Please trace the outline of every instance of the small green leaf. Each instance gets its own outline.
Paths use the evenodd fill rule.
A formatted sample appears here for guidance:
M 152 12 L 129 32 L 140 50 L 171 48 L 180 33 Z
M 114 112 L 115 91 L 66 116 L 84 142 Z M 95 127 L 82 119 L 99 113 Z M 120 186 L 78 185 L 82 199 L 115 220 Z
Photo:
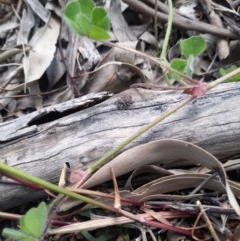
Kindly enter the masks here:
M 20 229 L 24 232 L 38 238 L 40 237 L 46 224 L 48 215 L 48 212 L 46 204 L 43 202 L 41 202 L 38 206 L 37 208 L 31 208 L 20 220 Z
M 8 228 L 4 228 L 2 234 L 4 237 L 9 238 L 14 240 L 27 241 L 38 241 L 39 239 L 35 237 L 30 236 L 30 235 L 23 232 L 19 230 L 16 230 Z
M 76 19 L 77 25 L 77 30 L 76 32 L 81 35 L 87 36 L 89 31 L 92 27 L 92 22 L 90 18 L 88 18 L 88 16 L 81 14 L 79 14 Z
M 187 64 L 187 61 L 183 59 L 181 59 L 175 58 L 177 59 L 173 59 L 173 61 L 171 63 L 171 68 L 172 68 L 178 71 L 179 72 L 183 73 L 185 68 Z M 180 80 L 182 77 L 175 73 L 171 72 L 170 71 L 170 75 L 173 79 L 178 80 Z
M 85 15 L 79 14 L 76 16 L 74 21 L 66 17 L 65 16 L 65 20 L 68 24 L 74 31 L 80 35 L 87 35 L 87 33 L 91 27 L 91 20 L 86 17 Z M 80 23 L 82 24 L 79 24 Z
M 93 25 L 94 25 L 103 29 L 107 31 L 109 30 L 110 26 L 110 22 L 106 11 L 105 10 L 105 9 L 99 7 L 95 7 L 92 12 L 92 21 Z
M 186 76 L 191 77 L 192 77 L 194 65 L 194 56 L 192 55 L 190 55 L 187 60 L 186 65 L 183 72 Z
M 77 14 L 81 13 L 81 7 L 79 1 L 71 1 L 69 2 L 68 2 L 65 8 L 64 12 L 64 16 L 70 19 L 74 19 L 76 15 L 79 15 Z
M 91 12 L 94 6 L 93 4 L 93 7 L 90 3 L 91 6 L 86 7 L 86 11 L 84 12 L 81 10 L 84 9 L 84 6 L 82 6 L 82 2 L 85 2 L 85 0 L 80 0 L 78 1 L 70 1 L 67 5 L 64 11 L 64 16 L 65 20 L 74 31 L 81 35 L 87 35 L 87 31 L 91 28 Z M 89 0 L 90 2 L 92 1 L 90 0 Z
M 223 76 L 237 69 L 238 67 L 234 65 L 230 66 L 230 67 L 225 69 L 221 68 L 220 68 L 219 72 L 221 76 Z M 240 74 L 238 74 L 234 76 L 229 79 L 228 82 L 235 82 L 240 81 Z
M 205 41 L 202 37 L 198 36 L 194 36 L 187 39 L 183 40 L 180 41 L 180 48 L 183 55 L 187 58 L 192 54 L 195 57 L 199 55 L 205 51 L 207 46 Z
M 94 7 L 94 2 L 91 0 L 80 0 L 78 1 L 80 5 L 80 12 L 85 15 L 90 17 L 93 9 Z
M 104 8 L 100 7 L 95 7 L 93 0 L 75 0 L 69 2 L 66 6 L 64 13 L 64 18 L 67 23 L 74 31 L 80 35 L 87 36 L 97 40 L 106 40 L 110 38 L 109 34 L 107 32 L 110 27 L 110 21 L 108 17 L 107 13 Z
M 96 40 L 106 40 L 110 38 L 110 36 L 107 31 L 103 30 L 103 29 L 96 26 L 92 26 L 92 27 L 89 32 L 88 34 L 88 38 L 89 37 Z

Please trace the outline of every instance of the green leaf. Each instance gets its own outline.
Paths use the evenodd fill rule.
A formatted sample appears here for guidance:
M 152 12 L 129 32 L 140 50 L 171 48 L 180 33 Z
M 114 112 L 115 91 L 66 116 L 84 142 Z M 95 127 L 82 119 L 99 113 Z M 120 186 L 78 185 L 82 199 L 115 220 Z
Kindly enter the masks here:
M 92 12 L 92 21 L 93 25 L 94 25 L 107 31 L 109 30 L 110 26 L 110 22 L 106 11 L 105 10 L 105 9 L 99 7 L 95 7 Z
M 20 220 L 20 229 L 26 233 L 38 238 L 40 237 L 43 231 L 47 221 L 48 213 L 47 207 L 45 203 L 43 202 L 41 202 L 38 206 L 37 208 L 31 208 Z
M 219 72 L 221 76 L 223 76 L 237 69 L 238 67 L 234 65 L 230 66 L 230 67 L 225 69 L 221 68 L 220 68 Z M 228 82 L 235 82 L 240 81 L 240 74 L 238 74 L 234 76 L 230 78 L 229 78 Z
M 192 77 L 194 65 L 194 56 L 192 55 L 190 55 L 187 60 L 186 65 L 183 72 L 186 76 L 191 77 Z
M 87 35 L 87 33 L 91 27 L 91 20 L 89 19 L 84 15 L 78 14 L 75 18 L 75 20 L 74 21 L 66 17 L 65 16 L 65 20 L 68 24 L 74 31 L 80 35 Z M 80 23 L 82 24 L 79 24 Z
M 80 8 L 80 12 L 85 15 L 90 17 L 93 9 L 95 6 L 94 7 L 94 2 L 91 0 L 79 0 L 78 3 L 79 1 Z
M 29 241 L 38 241 L 38 238 L 30 236 L 30 235 L 23 232 L 19 230 L 16 230 L 8 228 L 4 228 L 2 234 L 5 237 L 10 238 L 14 240 Z
M 78 15 L 81 11 L 81 7 L 79 1 L 72 1 L 68 2 L 65 8 L 64 12 L 64 16 L 70 19 L 74 19 L 76 15 Z
M 202 37 L 198 36 L 194 36 L 187 39 L 183 40 L 180 41 L 180 48 L 183 55 L 187 58 L 191 55 L 196 56 L 197 56 L 204 52 L 205 51 L 207 46 L 205 41 Z
M 82 6 L 82 4 L 87 0 L 81 0 L 77 1 L 70 1 L 67 5 L 64 11 L 64 16 L 65 20 L 68 24 L 74 31 L 80 35 L 87 35 L 87 33 L 91 27 L 91 12 L 94 6 L 94 5 L 91 4 L 92 2 L 89 0 L 91 2 L 89 6 L 89 4 L 86 4 L 87 7 Z M 84 9 L 85 11 L 82 10 Z
M 67 23 L 74 31 L 80 35 L 87 36 L 97 40 L 106 40 L 110 38 L 109 34 L 107 32 L 110 27 L 110 21 L 108 17 L 107 13 L 104 8 L 100 7 L 95 7 L 93 0 L 75 0 L 69 2 L 66 6 L 64 13 L 64 18 Z
M 173 59 L 173 61 L 171 63 L 171 68 L 175 69 L 176 70 L 179 72 L 183 73 L 185 68 L 187 64 L 187 61 L 183 59 L 181 59 L 175 58 L 177 59 Z M 174 79 L 176 80 L 180 80 L 182 77 L 177 74 L 173 72 L 170 72 L 170 76 Z
M 89 37 L 93 39 L 100 40 L 106 40 L 110 38 L 110 36 L 107 31 L 103 30 L 103 29 L 96 26 L 92 26 L 92 27 L 89 32 L 88 34 L 88 38 Z
M 79 14 L 76 19 L 77 26 L 77 30 L 76 32 L 81 35 L 87 36 L 89 31 L 92 27 L 92 23 L 90 18 L 88 18 L 88 16 L 81 14 Z

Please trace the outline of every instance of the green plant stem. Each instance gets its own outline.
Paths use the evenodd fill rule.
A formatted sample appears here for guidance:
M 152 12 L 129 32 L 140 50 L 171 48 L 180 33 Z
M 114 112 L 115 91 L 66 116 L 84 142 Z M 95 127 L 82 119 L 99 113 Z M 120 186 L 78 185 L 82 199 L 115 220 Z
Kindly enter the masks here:
M 190 97 L 185 99 L 169 110 L 165 112 L 154 120 L 142 128 L 124 141 L 121 144 L 114 148 L 105 155 L 98 160 L 92 165 L 87 169 L 86 174 L 77 184 L 76 186 L 78 187 L 88 179 L 90 175 L 115 156 L 118 152 L 144 133 L 170 115 L 175 112 L 182 107 L 193 100 L 193 99 L 197 97 L 192 96 Z M 230 78 L 239 73 L 240 73 L 240 68 L 239 68 L 209 84 L 208 83 L 207 88 L 208 90 L 216 86 L 217 85 L 226 81 Z
M 67 196 L 81 201 L 85 203 L 88 203 L 101 208 L 115 212 L 116 212 L 116 209 L 115 208 L 108 205 L 105 205 L 99 202 L 87 197 L 77 194 L 66 189 L 60 187 L 51 183 L 26 173 L 15 168 L 11 167 L 4 163 L 0 163 L 0 172 L 3 173 L 9 173 L 13 175 L 21 178 L 26 180 L 30 182 L 38 185 L 42 187 L 51 191 L 59 193 Z
M 107 210 L 120 214 L 134 220 L 138 222 L 144 223 L 145 225 L 149 222 L 140 216 L 139 215 L 135 215 L 129 212 L 117 208 L 111 207 L 113 206 L 103 204 L 90 198 L 77 194 L 68 190 L 55 185 L 51 183 L 23 172 L 15 168 L 11 167 L 4 163 L 0 163 L 0 167 L 1 173 L 6 173 L 19 177 L 44 188 L 61 194 L 50 204 L 49 208 L 49 219 L 47 224 L 46 222 L 46 226 L 42 235 L 40 235 L 44 238 L 47 232 L 48 225 L 50 222 L 55 209 L 54 208 L 55 205 L 59 205 L 59 202 L 64 199 L 64 195 L 95 206 Z M 172 231 L 172 227 L 168 225 L 164 225 L 164 227 Z M 160 224 L 156 222 L 155 225 L 159 226 Z M 183 232 L 185 232 L 184 229 Z
M 167 50 L 169 43 L 169 41 L 171 33 L 173 18 L 173 11 L 172 0 L 168 0 L 168 7 L 169 9 L 168 20 L 166 32 L 163 44 L 163 46 L 161 54 L 160 59 L 167 64 L 169 64 L 167 60 Z M 168 71 L 165 70 L 167 69 L 163 69 L 163 75 L 166 82 L 168 86 L 171 86 L 171 82 L 169 80 L 168 75 Z
M 121 150 L 137 138 L 167 117 L 191 101 L 197 97 L 191 96 L 190 97 L 185 99 L 172 108 L 162 114 L 153 121 L 146 125 L 117 146 L 107 153 L 88 168 L 85 173 L 82 177 L 74 186 L 75 188 L 79 188 L 92 174 L 102 166 L 109 161 Z
M 98 169 L 104 164 L 116 155 L 119 151 L 125 147 L 134 140 L 140 136 L 154 126 L 170 115 L 175 112 L 182 107 L 193 100 L 193 99 L 197 97 L 192 96 L 190 97 L 185 99 L 169 110 L 165 112 L 154 120 L 142 128 L 124 141 L 118 146 L 114 148 L 88 168 L 87 172 L 88 174 L 87 176 L 89 176 Z M 230 78 L 239 73 L 240 73 L 240 68 L 239 68 L 209 84 L 208 83 L 207 88 L 208 90 L 212 88 L 221 83 L 225 82 Z M 87 177 L 83 181 L 82 179 L 82 184 L 86 179 Z
M 83 202 L 88 203 L 101 208 L 120 214 L 134 220 L 138 222 L 145 223 L 143 224 L 147 225 L 149 221 L 142 218 L 138 215 L 135 215 L 129 212 L 107 205 L 101 203 L 92 199 L 83 196 L 75 193 L 63 188 L 57 186 L 53 184 L 39 178 L 33 176 L 9 166 L 8 165 L 4 163 L 0 163 L 0 169 L 2 173 L 9 173 L 13 175 L 24 179 L 28 181 L 36 184 L 54 192 L 60 193 L 60 194 L 50 205 L 50 209 L 55 208 L 53 207 L 56 203 L 58 206 L 59 202 L 65 197 L 62 195 L 65 195 Z M 169 225 L 161 224 L 157 222 L 151 224 L 154 226 L 158 226 L 171 230 L 175 230 L 175 228 Z M 47 233 L 48 223 L 50 223 L 51 219 L 51 211 L 53 210 L 50 210 L 50 217 L 48 221 L 49 221 L 46 225 L 46 227 L 41 237 L 45 237 L 46 233 Z M 176 229 L 178 232 L 183 232 L 187 235 L 186 231 L 180 229 Z
M 135 215 L 129 212 L 103 204 L 94 200 L 75 193 L 55 185 L 39 178 L 33 176 L 9 166 L 8 165 L 4 163 L 0 163 L 0 169 L 2 173 L 8 173 L 15 176 L 22 178 L 30 182 L 38 185 L 49 190 L 62 194 L 64 195 L 60 195 L 59 195 L 57 199 L 53 201 L 50 205 L 50 209 L 52 209 L 55 204 L 59 204 L 57 203 L 66 195 L 72 198 L 79 200 L 83 202 L 88 203 L 101 208 L 120 214 L 138 222 L 140 222 L 146 225 L 150 222 L 147 220 L 143 218 L 141 218 L 141 215 Z M 163 224 L 156 222 L 152 222 L 151 225 L 158 227 L 165 228 L 171 230 L 175 230 L 175 231 L 189 235 L 192 234 L 188 232 L 188 231 L 176 228 L 170 225 Z M 51 214 L 50 212 L 50 217 L 44 231 L 41 236 L 40 240 L 44 240 L 44 238 L 47 232 L 48 224 L 51 220 Z
M 168 20 L 166 32 L 164 40 L 161 54 L 160 59 L 166 63 L 168 63 L 167 59 L 166 55 L 167 57 L 167 50 L 170 37 L 171 33 L 173 18 L 173 11 L 172 0 L 168 0 L 167 3 L 168 1 L 168 5 L 169 11 Z
M 162 114 L 153 121 L 146 125 L 138 131 L 121 143 L 121 144 L 114 148 L 101 158 L 92 165 L 90 166 L 88 170 L 89 172 L 93 172 L 95 171 L 114 156 L 122 149 L 132 142 L 134 140 L 140 136 L 154 126 L 163 120 L 167 117 L 175 112 L 186 104 L 193 100 L 196 97 L 190 96 L 191 97 L 187 98 L 180 102 L 175 106 Z
M 173 11 L 172 0 L 168 0 L 168 6 L 169 10 L 167 27 L 164 40 L 162 49 L 160 57 L 160 60 L 164 63 L 169 65 L 168 61 L 167 60 L 167 50 L 171 33 L 173 18 Z M 157 20 L 158 22 L 157 14 L 157 10 L 158 2 L 159 1 L 155 0 L 155 24 L 154 22 L 156 42 L 158 42 L 157 39 Z M 166 68 L 162 67 L 162 70 L 164 78 L 168 86 L 171 86 L 171 84 L 168 78 L 168 72 Z

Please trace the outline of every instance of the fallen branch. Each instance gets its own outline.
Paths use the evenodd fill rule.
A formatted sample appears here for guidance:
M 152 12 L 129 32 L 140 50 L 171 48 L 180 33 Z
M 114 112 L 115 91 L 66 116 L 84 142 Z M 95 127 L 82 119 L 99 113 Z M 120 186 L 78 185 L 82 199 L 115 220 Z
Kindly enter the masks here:
M 101 103 L 86 109 L 79 111 L 80 102 L 84 99 L 85 106 L 92 102 L 86 102 L 87 98 L 94 99 L 93 95 L 87 96 L 35 112 L 12 121 L 0 124 L 1 132 L 0 142 L 1 160 L 6 162 L 11 166 L 16 167 L 31 174 L 57 184 L 61 169 L 67 160 L 72 166 L 84 169 L 120 143 L 125 139 L 165 111 L 178 103 L 187 96 L 177 91 L 158 91 L 138 89 L 129 89 Z M 189 141 L 202 147 L 223 160 L 234 157 L 240 154 L 239 148 L 240 142 L 240 111 L 239 100 L 240 83 L 223 84 L 208 92 L 206 96 L 197 99 L 177 112 L 136 140 L 130 146 L 134 146 L 154 140 L 166 138 L 174 138 Z M 1 195 L 0 206 L 2 210 L 33 200 L 45 194 L 41 191 L 33 191 L 15 184 L 0 184 Z M 100 99 L 101 94 L 97 94 Z

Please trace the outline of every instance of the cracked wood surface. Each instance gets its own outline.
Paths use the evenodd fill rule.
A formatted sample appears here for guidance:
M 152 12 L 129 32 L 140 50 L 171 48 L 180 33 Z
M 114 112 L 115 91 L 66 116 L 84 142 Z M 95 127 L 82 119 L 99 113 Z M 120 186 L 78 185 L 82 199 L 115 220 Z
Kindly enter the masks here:
M 139 89 L 130 89 L 107 99 L 111 96 L 106 93 L 92 94 L 32 113 L 15 120 L 0 124 L 1 135 L 0 142 L 1 161 L 5 161 L 10 165 L 54 183 L 58 182 L 59 175 L 65 162 L 69 162 L 72 167 L 79 167 L 83 169 L 120 143 L 144 125 L 153 120 L 163 112 L 174 106 L 187 96 L 178 91 L 159 91 Z M 156 126 L 129 145 L 127 148 L 158 139 L 171 138 L 188 141 L 200 146 L 222 160 L 236 157 L 240 155 L 240 83 L 230 83 L 220 85 L 203 97 L 196 99 Z M 13 184 L 0 183 L 0 210 L 4 210 L 46 195 L 41 191 L 35 191 Z

